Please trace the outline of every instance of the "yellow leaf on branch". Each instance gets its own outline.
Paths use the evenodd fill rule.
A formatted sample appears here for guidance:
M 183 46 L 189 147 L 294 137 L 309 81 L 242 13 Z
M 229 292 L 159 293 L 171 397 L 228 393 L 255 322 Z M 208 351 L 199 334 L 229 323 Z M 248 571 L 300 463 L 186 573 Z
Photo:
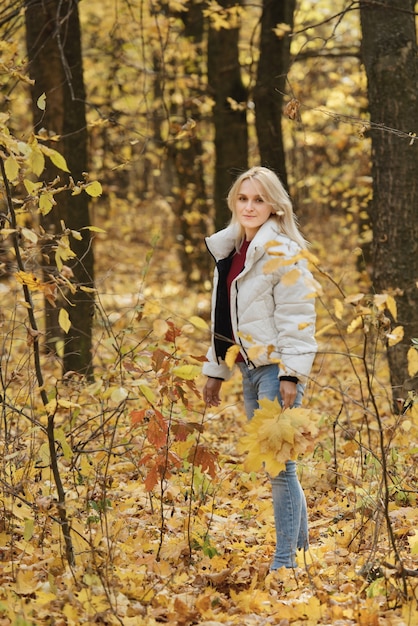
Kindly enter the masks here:
M 189 318 L 190 323 L 197 328 L 204 330 L 208 330 L 208 325 L 206 321 L 200 317 L 194 315 Z
M 187 365 L 183 365 L 175 366 L 172 371 L 174 375 L 185 380 L 194 380 L 200 374 L 201 370 L 200 366 L 189 364 L 185 364 Z
M 347 334 L 350 334 L 362 326 L 363 322 L 363 318 L 362 316 L 358 316 L 348 325 L 347 330 Z
M 37 243 L 38 239 L 38 237 L 36 233 L 31 229 L 23 227 L 21 230 L 21 233 L 24 238 L 30 241 L 35 244 Z
M 61 153 L 56 150 L 44 145 L 40 145 L 40 148 L 45 155 L 50 158 L 50 159 L 55 166 L 65 172 L 69 172 L 65 157 Z
M 42 188 L 43 184 L 42 182 L 32 182 L 32 181 L 28 179 L 24 179 L 24 185 L 28 194 L 34 196 L 38 195 L 39 190 Z
M 22 271 L 18 271 L 15 275 L 18 282 L 27 286 L 30 291 L 36 291 L 40 289 L 41 285 L 41 281 L 33 274 L 29 272 Z
M 387 334 L 388 342 L 389 346 L 393 346 L 400 342 L 403 339 L 404 335 L 404 330 L 403 326 L 396 326 L 391 332 Z
M 334 308 L 334 312 L 335 316 L 337 319 L 341 320 L 343 316 L 344 304 L 340 299 L 335 299 L 333 300 Z
M 14 180 L 18 177 L 19 171 L 19 163 L 14 157 L 10 156 L 5 160 L 4 164 L 6 175 L 9 181 L 13 181 Z
M 60 272 L 63 267 L 63 262 L 75 257 L 75 253 L 70 249 L 69 239 L 67 235 L 63 235 L 59 241 L 58 240 L 58 245 L 55 251 L 55 259 L 57 267 Z
M 289 24 L 285 23 L 278 23 L 274 29 L 273 27 L 273 32 L 274 32 L 278 39 L 282 39 L 288 34 L 292 31 L 292 27 Z
M 28 165 L 30 169 L 36 176 L 40 176 L 45 166 L 45 159 L 43 154 L 36 140 L 31 142 L 31 148 L 30 153 L 28 159 Z
M 412 347 L 408 350 L 407 356 L 408 360 L 408 372 L 409 376 L 413 377 L 414 376 L 418 373 L 418 351 L 416 348 Z
M 88 183 L 88 184 L 85 188 L 86 193 L 92 197 L 97 197 L 101 195 L 103 190 L 101 185 L 99 181 L 94 181 L 90 183 Z
M 71 326 L 71 322 L 70 320 L 68 311 L 65 309 L 61 308 L 59 313 L 58 320 L 60 328 L 67 334 Z
M 408 537 L 408 541 L 410 546 L 411 554 L 415 555 L 418 554 L 418 530 L 414 528 L 414 532 L 413 536 L 410 532 L 410 536 Z
M 55 201 L 52 193 L 48 192 L 45 192 L 40 194 L 39 201 L 39 209 L 42 215 L 47 215 L 52 209 L 55 204 L 56 206 L 56 201 Z
M 38 98 L 37 101 L 37 105 L 40 110 L 45 111 L 46 107 L 46 95 L 44 91 Z

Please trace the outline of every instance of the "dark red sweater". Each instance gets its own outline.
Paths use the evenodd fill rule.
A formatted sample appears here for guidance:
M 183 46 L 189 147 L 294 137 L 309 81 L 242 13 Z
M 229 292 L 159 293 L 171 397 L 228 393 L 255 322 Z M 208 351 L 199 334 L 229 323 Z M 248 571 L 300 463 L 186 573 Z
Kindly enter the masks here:
M 229 271 L 227 277 L 227 284 L 229 300 L 230 301 L 231 286 L 233 281 L 243 270 L 245 265 L 246 255 L 250 242 L 245 240 L 244 240 L 240 249 L 240 251 L 235 253 L 232 259 L 232 263 Z M 236 360 L 237 362 L 241 362 L 244 360 L 240 352 Z M 233 338 L 238 344 L 237 338 Z

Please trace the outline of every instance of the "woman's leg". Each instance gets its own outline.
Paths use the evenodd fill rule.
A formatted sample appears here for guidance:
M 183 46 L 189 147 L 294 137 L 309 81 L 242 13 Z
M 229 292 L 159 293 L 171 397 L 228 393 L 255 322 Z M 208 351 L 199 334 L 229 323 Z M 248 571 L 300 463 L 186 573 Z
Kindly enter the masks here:
M 276 532 L 276 547 L 271 570 L 275 570 L 283 567 L 291 568 L 296 567 L 296 549 L 308 549 L 307 509 L 305 496 L 297 476 L 296 465 L 295 461 L 287 461 L 286 469 L 271 479 L 274 515 Z
M 271 568 L 273 570 L 283 567 L 291 568 L 296 566 L 296 549 L 308 549 L 308 530 L 307 509 L 305 496 L 297 476 L 296 465 L 295 461 L 287 461 L 286 469 L 277 476 L 271 479 L 274 515 L 276 532 L 276 549 Z M 246 412 L 250 420 L 258 406 L 258 399 L 265 398 L 272 400 L 276 398 L 281 401 L 279 388 L 278 371 L 277 366 L 271 365 L 250 370 L 243 364 L 239 364 L 243 377 L 243 393 Z M 302 385 L 298 385 L 298 393 L 294 406 L 300 406 L 304 389 Z

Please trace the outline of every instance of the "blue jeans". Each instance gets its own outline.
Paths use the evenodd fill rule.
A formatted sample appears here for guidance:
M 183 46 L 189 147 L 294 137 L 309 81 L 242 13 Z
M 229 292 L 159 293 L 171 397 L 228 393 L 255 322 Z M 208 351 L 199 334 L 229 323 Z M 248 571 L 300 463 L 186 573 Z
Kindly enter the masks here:
M 284 567 L 291 568 L 296 567 L 296 549 L 308 549 L 308 525 L 306 499 L 298 478 L 295 461 L 289 460 L 286 464 L 286 469 L 271 479 L 273 504 L 276 533 L 276 549 L 270 570 L 275 570 Z M 245 363 L 238 363 L 243 379 L 243 395 L 245 408 L 247 416 L 250 420 L 258 406 L 258 400 L 262 398 L 277 399 L 281 403 L 278 374 L 278 366 L 274 364 L 263 366 L 250 370 Z M 298 384 L 296 400 L 293 406 L 296 407 L 301 405 L 304 390 L 303 384 Z

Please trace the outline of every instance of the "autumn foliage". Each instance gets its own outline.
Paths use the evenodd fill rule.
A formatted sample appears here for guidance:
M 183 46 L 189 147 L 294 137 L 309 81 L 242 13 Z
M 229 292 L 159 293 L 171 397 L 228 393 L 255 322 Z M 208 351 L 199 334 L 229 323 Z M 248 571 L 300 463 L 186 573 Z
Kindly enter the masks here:
M 348 252 L 340 266 L 338 241 L 332 251 L 335 281 L 351 265 L 346 287 L 352 294 L 344 297 L 324 270 L 314 269 L 324 291 L 318 305 L 318 337 L 320 349 L 303 408 L 280 412 L 265 401 L 253 422 L 247 426 L 241 402 L 238 376 L 225 385 L 224 403 L 219 410 L 206 412 L 200 397 L 200 368 L 209 337 L 207 322 L 208 298 L 185 290 L 170 273 L 177 260 L 162 248 L 147 246 L 147 271 L 133 285 L 129 272 L 138 257 L 138 245 L 127 248 L 121 258 L 119 243 L 102 219 L 103 233 L 96 233 L 102 284 L 98 297 L 96 381 L 90 384 L 75 374 L 62 378 L 57 367 L 42 356 L 48 404 L 43 407 L 33 376 L 20 282 L 3 281 L 3 350 L 12 355 L 3 368 L 2 490 L 2 613 L 5 623 L 49 623 L 50 615 L 64 623 L 185 624 L 243 623 L 254 624 L 414 624 L 418 538 L 415 510 L 417 406 L 413 401 L 400 416 L 392 413 L 381 339 L 393 334 L 384 317 L 383 300 L 353 292 L 353 283 L 358 274 Z M 266 469 L 276 471 L 287 454 L 300 455 L 299 467 L 308 499 L 311 547 L 297 572 L 267 573 L 274 547 L 274 527 Z M 55 417 L 54 437 L 74 552 L 74 565 L 66 563 L 56 490 L 50 468 L 51 451 L 44 434 L 49 414 Z M 417 350 L 411 346 L 411 376 L 417 368 Z M 122 213 L 120 227 L 130 217 Z M 285 443 L 286 455 L 279 457 Z
M 315 415 L 309 409 L 299 408 L 282 410 L 277 400 L 272 401 L 265 398 L 260 401 L 260 408 L 256 410 L 253 419 L 244 427 L 247 435 L 242 438 L 238 449 L 242 452 L 246 452 L 247 456 L 244 465 L 249 471 L 260 471 L 264 468 L 273 477 L 285 469 L 287 460 L 297 460 L 300 456 L 313 451 L 319 431 L 316 422 Z
M 238 374 L 224 385 L 222 407 L 208 411 L 201 400 L 201 367 L 209 340 L 209 289 L 186 290 L 165 198 L 125 196 L 114 193 L 112 160 L 106 194 L 95 177 L 72 182 L 64 190 L 58 180 L 42 185 L 37 179 L 45 157 L 64 170 L 67 164 L 32 135 L 17 139 L 8 114 L 0 114 L 0 164 L 9 222 L 1 224 L 6 271 L 1 281 L 0 455 L 0 624 L 5 626 L 102 624 L 145 625 L 265 625 L 412 626 L 418 623 L 418 529 L 417 512 L 418 402 L 413 390 L 406 390 L 398 411 L 394 411 L 384 347 L 403 338 L 395 301 L 391 294 L 374 294 L 358 260 L 359 233 L 351 211 L 331 213 L 326 220 L 311 220 L 306 233 L 313 245 L 307 259 L 319 285 L 317 338 L 320 348 L 301 408 L 282 411 L 276 403 L 264 400 L 251 423 L 246 423 Z M 75 289 L 67 263 L 73 257 L 71 242 L 81 234 L 63 227 L 54 237 L 57 271 L 47 282 L 42 276 L 38 245 L 45 234 L 39 226 L 39 214 L 52 211 L 62 192 L 85 193 L 92 197 L 94 221 L 91 230 L 97 263 L 94 332 L 94 381 L 73 372 L 62 373 L 60 356 L 43 352 L 43 297 L 60 309 L 59 324 L 65 336 L 71 324 L 64 305 L 67 290 Z M 309 508 L 310 550 L 298 556 L 298 569 L 268 573 L 275 540 L 268 474 L 278 473 L 287 459 L 296 457 Z M 351 150 L 355 141 L 332 133 L 327 145 L 308 146 L 318 161 L 334 140 L 340 150 Z M 350 175 L 328 192 L 327 200 L 351 202 Z M 408 353 L 408 377 L 418 374 L 418 344 L 414 341 Z M 311 193 L 320 215 L 325 201 L 319 185 Z M 102 145 L 101 124 L 97 118 L 92 126 L 93 142 Z M 361 207 L 368 192 L 366 184 L 352 201 Z M 288 117 L 298 120 L 299 107 L 294 100 Z M 135 157 L 134 143 L 119 149 Z M 157 151 L 147 157 L 158 167 Z M 116 157 L 101 153 L 103 163 Z

